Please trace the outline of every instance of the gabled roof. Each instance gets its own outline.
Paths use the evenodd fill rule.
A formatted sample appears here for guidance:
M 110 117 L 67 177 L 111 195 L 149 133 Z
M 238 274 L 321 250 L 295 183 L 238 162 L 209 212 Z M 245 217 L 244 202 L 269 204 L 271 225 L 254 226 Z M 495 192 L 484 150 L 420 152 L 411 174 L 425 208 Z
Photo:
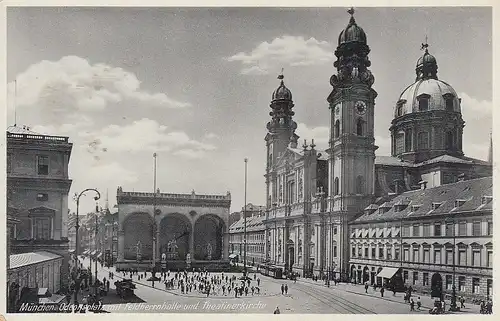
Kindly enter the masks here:
M 416 190 L 405 192 L 394 198 L 393 202 L 397 203 L 403 199 L 407 199 L 410 201 L 409 206 L 403 210 L 395 212 L 394 207 L 384 213 L 377 211 L 371 214 L 366 213 L 362 215 L 352 223 L 360 223 L 368 221 L 384 221 L 427 216 L 440 215 L 448 213 L 461 212 L 474 212 L 478 211 L 491 210 L 492 202 L 482 205 L 482 200 L 483 196 L 492 195 L 492 188 L 493 186 L 492 177 L 485 177 L 483 178 L 473 179 L 422 190 Z M 456 209 L 455 202 L 456 199 L 468 200 Z M 442 203 L 437 209 L 433 209 L 432 203 Z M 412 205 L 419 205 L 419 208 L 412 212 Z
M 412 164 L 404 161 L 396 157 L 388 156 L 376 156 L 375 159 L 375 163 L 376 165 L 395 166 L 402 166 L 409 167 L 413 166 Z

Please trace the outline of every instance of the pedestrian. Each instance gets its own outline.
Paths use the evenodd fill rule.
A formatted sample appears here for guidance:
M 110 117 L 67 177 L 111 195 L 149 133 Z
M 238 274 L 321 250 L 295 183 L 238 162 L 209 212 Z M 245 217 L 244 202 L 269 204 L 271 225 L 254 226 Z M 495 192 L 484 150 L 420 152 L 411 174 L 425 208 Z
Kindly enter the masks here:
M 280 314 L 280 311 L 278 306 L 277 306 L 273 313 L 274 314 Z
M 367 281 L 365 284 L 365 293 L 368 293 L 368 290 L 369 286 Z
M 421 308 L 421 301 L 420 297 L 417 297 L 417 310 L 420 310 Z
M 282 283 L 281 288 L 281 292 L 283 296 L 284 293 L 284 286 Z
M 252 297 L 254 295 L 255 287 L 253 286 L 251 287 Z
M 380 291 L 381 297 L 384 297 L 384 290 L 385 292 L 384 287 L 381 287 Z
M 285 294 L 287 294 L 288 290 L 288 286 L 289 285 L 285 284 L 285 288 L 284 291 L 285 289 Z
M 410 304 L 410 311 L 415 311 L 415 307 L 414 309 L 415 303 L 413 299 L 411 299 Z
M 465 303 L 464 305 L 465 301 L 465 300 L 463 296 L 461 297 L 460 298 L 461 308 L 465 308 Z
M 444 313 L 446 310 L 446 303 L 444 299 L 443 299 L 441 303 L 442 305 L 442 312 Z
M 257 278 L 257 285 L 260 286 L 260 278 Z

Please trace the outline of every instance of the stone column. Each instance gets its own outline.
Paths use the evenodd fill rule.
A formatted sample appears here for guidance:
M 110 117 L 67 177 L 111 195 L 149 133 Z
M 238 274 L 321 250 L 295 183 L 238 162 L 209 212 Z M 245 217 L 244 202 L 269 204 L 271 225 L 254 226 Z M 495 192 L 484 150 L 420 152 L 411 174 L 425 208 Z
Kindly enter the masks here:
M 193 261 L 194 257 L 194 240 L 195 242 L 194 233 L 195 233 L 194 224 L 191 228 L 191 230 L 189 236 L 189 251 L 191 254 L 191 258 Z
M 125 244 L 124 232 L 123 230 L 119 230 L 118 233 L 118 250 L 117 257 L 118 255 L 117 261 L 119 262 L 124 260 L 124 249 L 125 251 L 124 242 Z
M 158 224 L 155 233 L 156 235 L 155 248 L 156 246 L 155 250 L 156 254 L 155 255 L 155 263 L 161 260 L 160 245 L 160 229 Z
M 225 232 L 224 230 L 223 237 L 223 244 L 222 255 L 221 260 L 228 260 L 229 254 L 229 232 L 227 227 Z

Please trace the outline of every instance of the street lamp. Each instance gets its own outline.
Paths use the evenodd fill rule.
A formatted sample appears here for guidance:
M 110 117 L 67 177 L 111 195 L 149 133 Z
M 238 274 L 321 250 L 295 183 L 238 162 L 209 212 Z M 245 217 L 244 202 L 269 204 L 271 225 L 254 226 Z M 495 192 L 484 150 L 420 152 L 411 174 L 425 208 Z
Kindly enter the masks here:
M 157 230 L 156 217 L 157 213 L 156 204 L 156 198 L 157 190 L 156 186 L 157 166 L 157 152 L 153 153 L 154 163 L 154 185 L 153 206 L 153 238 L 152 236 L 153 243 L 152 250 L 153 248 L 152 259 L 152 286 L 154 289 L 154 283 L 156 278 L 155 274 L 156 262 L 156 253 L 157 241 L 156 234 Z
M 452 290 L 452 294 L 449 311 L 458 311 L 461 309 L 457 306 L 456 289 L 455 283 L 456 273 L 456 263 L 455 259 L 456 249 L 456 239 L 455 224 L 455 220 L 453 217 L 453 271 Z
M 98 190 L 92 188 L 88 188 L 79 193 L 78 196 L 75 192 L 76 201 L 77 205 L 76 222 L 75 226 L 76 230 L 76 243 L 75 250 L 76 264 L 77 270 L 76 270 L 74 275 L 75 279 L 75 285 L 74 300 L 75 308 L 78 304 L 77 294 L 79 289 L 78 273 L 78 252 L 79 242 L 78 235 L 80 226 L 79 223 L 79 202 L 80 198 L 85 192 L 89 191 L 93 191 L 97 194 L 94 198 L 95 201 L 98 201 L 100 198 L 100 194 Z M 96 212 L 98 209 L 96 205 L 96 207 Z
M 243 212 L 244 216 L 244 274 L 246 277 L 247 273 L 247 264 L 246 260 L 247 248 L 247 234 L 246 227 L 247 229 L 246 218 L 246 209 L 247 203 L 246 205 L 247 191 L 247 170 L 248 158 L 244 158 L 245 168 L 245 173 L 244 200 L 244 208 Z

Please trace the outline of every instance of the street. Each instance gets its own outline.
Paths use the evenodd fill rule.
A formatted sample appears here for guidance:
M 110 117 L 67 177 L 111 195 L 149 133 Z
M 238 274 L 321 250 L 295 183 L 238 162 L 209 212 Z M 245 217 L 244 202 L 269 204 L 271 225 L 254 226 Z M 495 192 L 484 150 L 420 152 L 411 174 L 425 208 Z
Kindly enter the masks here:
M 178 289 L 166 290 L 162 282 L 155 282 L 155 288 L 145 279 L 138 281 L 134 274 L 133 280 L 136 285 L 135 296 L 128 299 L 120 299 L 115 292 L 114 282 L 120 279 L 123 274 L 115 272 L 115 279 L 110 281 L 110 292 L 103 298 L 104 310 L 113 313 L 117 312 L 128 313 L 272 313 L 278 306 L 281 313 L 369 314 L 428 314 L 429 304 L 423 300 L 423 308 L 419 311 L 410 311 L 409 305 L 404 303 L 403 299 L 389 297 L 383 299 L 369 288 L 369 294 L 365 294 L 361 286 L 345 284 L 333 285 L 329 288 L 322 283 L 299 279 L 296 283 L 290 280 L 278 280 L 257 274 L 257 278 L 261 279 L 261 294 L 250 295 L 236 298 L 232 295 L 225 296 L 221 294 L 208 297 L 195 291 L 182 295 Z M 115 269 L 103 267 L 98 263 L 98 276 L 100 280 L 109 277 L 108 273 Z M 281 284 L 288 284 L 288 294 L 281 295 Z M 89 260 L 84 258 L 82 262 L 85 267 L 89 266 Z M 93 262 L 92 267 L 93 276 L 95 266 Z M 470 312 L 476 309 L 472 306 Z

